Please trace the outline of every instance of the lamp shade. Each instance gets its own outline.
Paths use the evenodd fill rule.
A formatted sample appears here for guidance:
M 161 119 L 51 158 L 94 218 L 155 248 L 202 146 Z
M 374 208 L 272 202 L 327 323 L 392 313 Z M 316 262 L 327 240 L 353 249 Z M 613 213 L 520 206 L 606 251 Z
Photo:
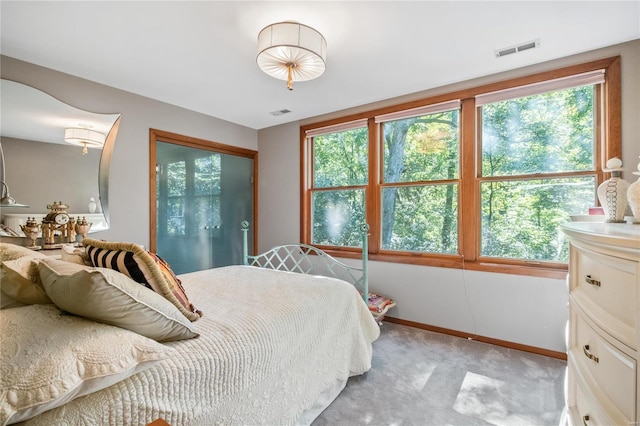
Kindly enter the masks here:
M 84 156 L 88 153 L 87 147 L 96 148 L 102 148 L 105 142 L 105 135 L 99 132 L 86 128 L 67 128 L 66 127 L 64 141 L 70 144 L 82 146 L 82 152 Z
M 0 141 L 0 204 L 0 208 L 13 207 L 31 207 L 28 205 L 22 204 L 18 202 L 10 195 L 9 188 L 5 181 L 5 160 L 2 145 Z
M 28 205 L 22 204 L 18 202 L 10 195 L 8 186 L 5 182 L 0 180 L 1 187 L 0 192 L 0 208 L 13 207 L 31 207 Z
M 94 148 L 102 148 L 105 141 L 105 135 L 99 132 L 85 128 L 66 128 L 64 138 L 65 142 L 75 145 Z
M 261 70 L 274 78 L 287 81 L 289 90 L 293 89 L 293 81 L 307 81 L 317 78 L 325 71 L 326 59 L 326 40 L 319 32 L 308 26 L 295 22 L 280 22 L 268 26 L 261 30 L 258 36 L 258 48 L 257 63 Z

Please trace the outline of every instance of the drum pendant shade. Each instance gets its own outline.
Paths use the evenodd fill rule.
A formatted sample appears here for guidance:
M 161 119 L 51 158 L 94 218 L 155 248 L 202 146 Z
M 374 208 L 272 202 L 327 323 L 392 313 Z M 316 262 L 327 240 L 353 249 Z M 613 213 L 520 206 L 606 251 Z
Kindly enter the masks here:
M 326 53 L 326 41 L 320 33 L 311 27 L 295 22 L 282 22 L 267 26 L 258 34 L 258 48 L 257 63 L 261 70 L 274 78 L 287 81 L 287 89 L 293 90 L 293 81 L 308 81 L 318 77 L 325 71 Z
M 105 142 L 105 135 L 99 132 L 85 128 L 67 128 L 65 130 L 64 141 L 70 144 L 83 146 L 83 154 L 87 154 L 87 147 L 96 148 L 102 148 Z

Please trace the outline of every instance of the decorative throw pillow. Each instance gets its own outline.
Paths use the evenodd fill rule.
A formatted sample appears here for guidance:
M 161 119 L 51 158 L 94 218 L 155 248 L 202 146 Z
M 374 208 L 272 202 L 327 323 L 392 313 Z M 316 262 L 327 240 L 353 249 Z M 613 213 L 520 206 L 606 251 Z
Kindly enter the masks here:
M 202 312 L 196 309 L 189 300 L 180 281 L 175 275 L 167 263 L 158 256 L 147 251 L 134 243 L 118 242 L 108 242 L 85 238 L 83 242 L 88 256 L 94 266 L 113 269 L 127 275 L 135 281 L 146 286 L 164 297 L 176 306 L 182 314 L 191 321 L 195 321 L 202 316 Z
M 43 258 L 27 256 L 23 256 L 14 260 L 8 260 L 1 263 L 0 270 L 0 289 L 13 299 L 24 304 L 50 304 L 52 302 L 42 288 L 37 263 Z
M 47 297 L 42 290 L 37 285 L 39 278 L 37 268 L 31 260 L 48 257 L 44 254 L 15 244 L 7 243 L 0 243 L 0 265 L 5 261 L 12 261 L 23 258 L 27 258 L 18 265 L 13 265 L 7 268 L 0 266 L 0 308 L 1 309 L 35 303 L 51 303 L 51 301 L 46 301 Z
M 37 266 L 39 259 L 47 258 L 48 256 L 40 252 L 10 243 L 0 243 L 0 289 L 3 294 L 22 304 L 43 304 L 52 303 L 41 288 Z M 6 303 L 2 303 L 3 308 Z
M 37 257 L 49 257 L 44 254 L 37 251 L 32 250 L 25 247 L 9 243 L 0 243 L 0 262 L 3 262 L 7 260 L 14 260 L 24 256 Z
M 38 265 L 44 289 L 50 298 L 59 308 L 76 315 L 124 328 L 161 342 L 186 339 L 198 336 L 192 325 L 179 311 L 176 307 L 160 295 L 138 284 L 125 275 L 114 270 L 105 268 L 90 268 L 72 263 L 54 259 L 44 259 Z
M 0 311 L 0 334 L 2 338 L 2 349 L 0 358 L 0 424 L 15 423 L 28 419 L 53 408 L 61 406 L 74 399 L 105 388 L 153 366 L 165 359 L 175 355 L 174 349 L 127 330 L 99 323 L 61 312 L 55 305 L 33 305 Z
M 72 275 L 80 271 L 92 271 L 97 269 L 91 266 L 83 265 L 74 262 L 70 262 L 58 259 L 51 257 L 47 257 L 49 258 L 41 259 L 39 263 L 43 262 L 48 264 L 50 268 L 54 269 L 58 275 Z M 42 274 L 41 269 L 39 266 L 38 269 L 40 276 L 40 282 L 44 289 L 44 285 L 42 279 Z
M 12 298 L 8 295 L 0 290 L 0 310 L 18 307 L 25 306 L 27 305 Z M 0 276 L 0 280 L 2 279 Z

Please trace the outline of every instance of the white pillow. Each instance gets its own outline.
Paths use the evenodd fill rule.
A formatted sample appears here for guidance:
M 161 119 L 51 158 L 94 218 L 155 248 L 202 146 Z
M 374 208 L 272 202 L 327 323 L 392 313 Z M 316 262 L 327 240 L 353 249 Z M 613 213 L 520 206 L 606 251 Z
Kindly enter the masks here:
M 50 304 L 52 302 L 46 294 L 41 286 L 39 271 L 36 264 L 43 258 L 39 257 L 24 256 L 13 260 L 5 260 L 0 266 L 0 288 L 2 292 L 15 300 L 24 304 Z
M 48 257 L 44 254 L 24 247 L 9 243 L 0 243 L 0 309 L 2 309 L 36 303 L 51 303 L 47 296 L 39 286 L 39 274 L 36 264 L 37 260 Z M 6 261 L 7 267 L 2 266 Z
M 0 386 L 0 424 L 10 424 L 25 420 L 53 408 L 61 406 L 74 399 L 105 388 L 153 366 L 164 359 L 175 356 L 175 350 L 128 330 L 88 320 L 61 312 L 55 305 L 32 305 L 0 311 L 0 334 L 2 338 Z
M 198 336 L 189 320 L 170 302 L 160 295 L 134 281 L 122 273 L 106 268 L 89 268 L 72 263 L 54 259 L 43 259 L 38 266 L 44 290 L 49 297 L 59 308 L 76 315 L 124 328 L 161 342 L 186 339 Z
M 103 267 L 116 270 L 128 276 L 137 282 L 153 290 L 164 297 L 176 306 L 181 313 L 191 321 L 196 321 L 202 316 L 202 312 L 191 303 L 180 281 L 170 267 L 168 263 L 156 254 L 147 251 L 137 244 L 128 242 L 109 242 L 86 238 L 82 241 L 92 265 L 96 267 Z
M 61 259 L 65 261 L 76 263 L 81 265 L 92 266 L 91 261 L 87 255 L 84 248 L 77 248 L 71 245 L 64 245 L 61 250 Z
M 48 256 L 40 252 L 29 249 L 25 247 L 14 244 L 8 243 L 4 243 L 0 242 L 0 262 L 8 260 L 13 260 L 24 256 L 39 257 L 43 258 Z
M 27 305 L 14 299 L 2 291 L 0 289 L 0 310 L 5 309 L 6 309 L 24 306 Z M 0 275 L 0 280 L 2 280 L 2 278 Z

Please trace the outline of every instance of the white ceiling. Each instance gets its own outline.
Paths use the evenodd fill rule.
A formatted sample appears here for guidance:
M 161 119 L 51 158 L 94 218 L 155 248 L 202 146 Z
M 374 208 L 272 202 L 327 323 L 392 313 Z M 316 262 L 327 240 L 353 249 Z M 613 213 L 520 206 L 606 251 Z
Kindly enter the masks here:
M 220 1 L 2 1 L 0 5 L 1 54 L 6 55 L 257 129 L 264 128 L 528 65 L 640 38 L 640 0 L 622 1 L 342 1 L 338 2 Z M 257 34 L 262 28 L 272 23 L 286 20 L 298 21 L 315 28 L 325 36 L 328 46 L 326 73 L 316 80 L 296 83 L 293 91 L 287 91 L 285 82 L 268 77 L 256 65 Z M 539 48 L 500 58 L 493 51 L 536 39 L 541 41 Z M 270 112 L 288 108 L 292 113 L 274 118 Z

